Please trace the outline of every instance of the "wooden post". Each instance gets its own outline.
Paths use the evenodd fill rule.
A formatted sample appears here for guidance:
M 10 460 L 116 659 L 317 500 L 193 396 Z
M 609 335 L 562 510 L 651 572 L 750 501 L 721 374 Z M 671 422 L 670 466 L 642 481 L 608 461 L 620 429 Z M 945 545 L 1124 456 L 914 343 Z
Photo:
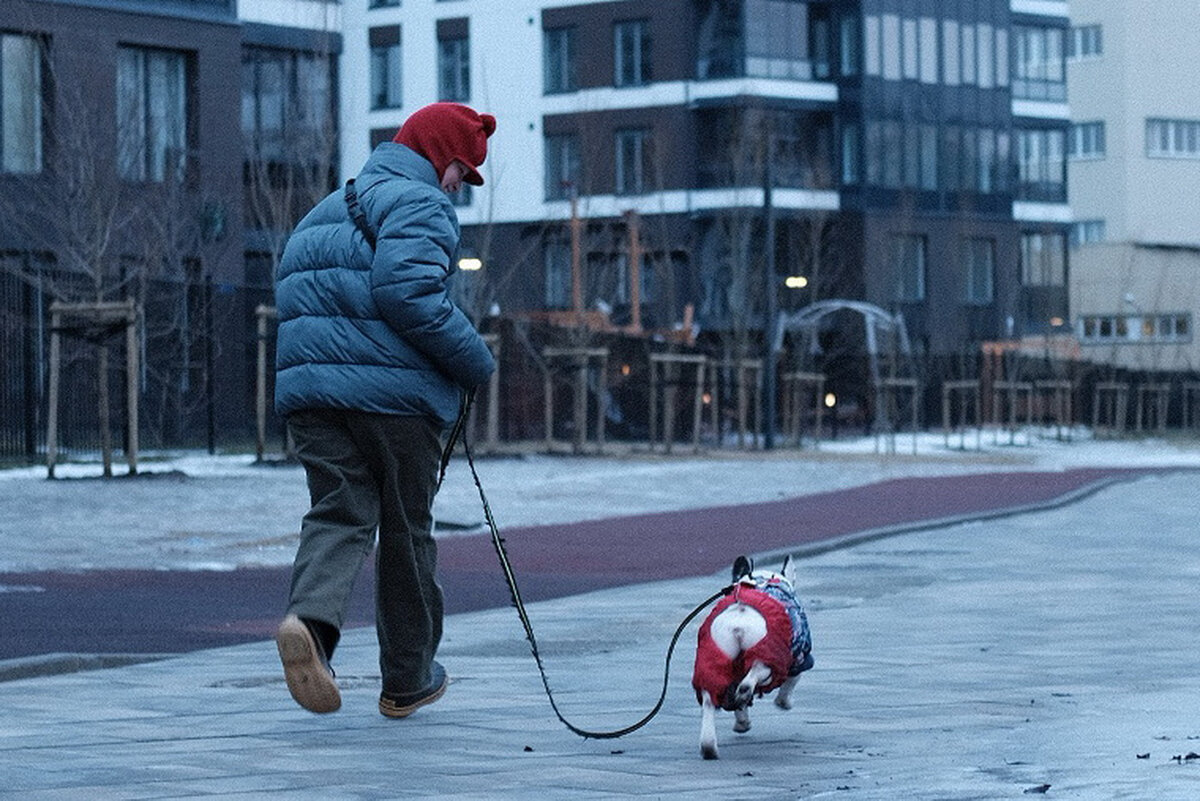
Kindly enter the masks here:
M 98 401 L 102 464 L 102 475 L 107 478 L 112 477 L 112 440 L 110 424 L 111 411 L 108 378 L 108 352 L 107 343 L 102 339 L 98 345 L 99 350 L 97 362 L 98 382 Z
M 261 462 L 265 455 L 267 404 L 266 390 L 267 378 L 267 354 L 268 320 L 277 317 L 276 307 L 260 304 L 255 309 L 257 324 L 256 399 L 256 460 Z
M 573 187 L 571 191 L 570 214 L 570 223 L 572 294 L 572 307 L 575 314 L 577 327 L 582 327 L 583 321 L 583 283 L 581 249 L 581 232 L 582 224 L 578 214 L 578 200 L 577 193 Z
M 64 332 L 72 330 L 99 334 L 97 359 L 98 385 L 98 409 L 104 478 L 112 477 L 112 447 L 110 390 L 108 382 L 109 353 L 106 340 L 110 331 L 123 324 L 125 329 L 127 412 L 127 443 L 125 449 L 130 474 L 137 474 L 138 430 L 138 386 L 139 366 L 137 322 L 140 315 L 134 300 L 124 301 L 68 304 L 57 301 L 51 303 L 51 342 L 47 421 L 47 465 L 49 478 L 54 477 L 58 453 L 58 409 L 61 390 L 61 337 Z
M 484 335 L 484 339 L 492 351 L 497 366 L 490 377 L 489 382 L 486 421 L 486 445 L 494 451 L 498 446 L 499 438 L 499 400 L 501 341 L 499 335 L 495 334 Z
M 677 398 L 677 390 L 678 366 L 673 362 L 664 362 L 662 366 L 664 374 L 663 398 L 663 438 L 666 452 L 671 453 L 674 442 L 676 426 L 675 417 Z
M 630 331 L 636 334 L 641 332 L 641 315 L 640 311 L 641 299 L 641 255 L 639 216 L 637 211 L 631 209 L 624 213 L 629 232 L 630 299 L 631 311 Z
M 132 300 L 130 300 L 126 328 L 126 385 L 127 407 L 127 461 L 130 476 L 138 473 L 138 455 L 140 443 L 139 432 L 139 391 L 140 357 L 136 322 L 138 316 Z
M 581 453 L 586 439 L 587 427 L 587 374 L 588 362 L 586 356 L 580 355 L 577 357 L 576 372 L 576 388 L 574 400 L 574 424 L 573 449 L 575 453 Z
M 50 367 L 48 394 L 47 427 L 47 466 L 49 478 L 54 478 L 57 458 L 57 443 L 61 356 L 61 336 L 60 329 L 62 316 L 61 312 L 54 310 L 51 316 Z
M 549 361 L 549 354 L 547 354 L 547 360 L 544 373 L 544 418 L 545 444 L 547 452 L 552 452 L 554 439 L 553 424 L 554 420 L 553 405 L 553 389 L 552 370 Z

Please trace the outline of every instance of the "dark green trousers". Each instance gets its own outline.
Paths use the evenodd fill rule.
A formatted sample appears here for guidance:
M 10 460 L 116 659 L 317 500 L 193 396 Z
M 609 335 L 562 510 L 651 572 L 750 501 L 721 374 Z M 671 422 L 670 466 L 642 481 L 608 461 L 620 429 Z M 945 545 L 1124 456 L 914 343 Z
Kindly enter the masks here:
M 432 505 L 436 493 L 442 443 L 441 427 L 423 417 L 324 409 L 293 413 L 287 420 L 297 455 L 306 472 L 312 508 L 303 518 L 300 543 L 294 563 L 288 611 L 302 618 L 321 621 L 341 630 L 354 581 L 375 544 L 376 622 L 384 691 L 396 693 L 417 692 L 431 683 L 430 666 L 442 636 L 443 596 L 435 577 L 437 550 L 432 534 Z

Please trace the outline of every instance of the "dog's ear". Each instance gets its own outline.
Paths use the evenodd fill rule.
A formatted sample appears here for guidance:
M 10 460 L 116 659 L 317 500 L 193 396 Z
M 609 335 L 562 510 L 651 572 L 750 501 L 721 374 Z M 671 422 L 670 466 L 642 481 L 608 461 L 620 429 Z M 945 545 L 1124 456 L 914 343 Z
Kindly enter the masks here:
M 789 583 L 795 586 L 795 563 L 790 553 L 785 559 L 781 568 L 780 573 Z
M 751 574 L 753 570 L 753 563 L 748 557 L 741 555 L 736 558 L 733 564 L 732 571 L 732 580 L 735 584 L 743 577 Z

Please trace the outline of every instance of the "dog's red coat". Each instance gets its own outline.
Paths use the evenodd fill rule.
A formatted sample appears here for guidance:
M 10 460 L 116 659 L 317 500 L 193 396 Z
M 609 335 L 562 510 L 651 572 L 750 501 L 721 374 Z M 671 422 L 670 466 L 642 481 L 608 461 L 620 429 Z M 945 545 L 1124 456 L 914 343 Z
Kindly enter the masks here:
M 702 701 L 702 692 L 707 691 L 715 703 L 732 712 L 733 707 L 727 705 L 731 694 L 726 690 L 741 679 L 757 659 L 771 670 L 770 682 L 758 686 L 758 696 L 778 688 L 788 677 L 793 661 L 791 648 L 792 626 L 786 609 L 780 602 L 766 593 L 750 587 L 741 586 L 718 603 L 706 618 L 699 631 L 693 681 L 698 701 Z M 712 639 L 711 628 L 713 620 L 728 607 L 739 601 L 755 609 L 765 618 L 768 633 L 761 641 L 733 659 L 728 658 Z

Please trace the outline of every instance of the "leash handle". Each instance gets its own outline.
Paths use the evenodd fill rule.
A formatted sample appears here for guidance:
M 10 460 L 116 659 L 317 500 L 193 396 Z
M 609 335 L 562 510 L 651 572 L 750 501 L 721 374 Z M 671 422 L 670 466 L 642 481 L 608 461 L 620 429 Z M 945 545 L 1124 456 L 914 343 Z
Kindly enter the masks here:
M 668 690 L 671 659 L 679 639 L 689 623 L 711 604 L 734 589 L 734 584 L 724 587 L 702 602 L 686 615 L 673 634 L 666 653 L 662 689 L 657 701 L 649 713 L 635 723 L 620 729 L 607 731 L 592 731 L 572 724 L 559 709 L 552 692 L 533 628 L 519 590 L 516 578 L 507 554 L 503 539 L 500 535 L 475 465 L 464 423 L 474 398 L 473 390 L 467 397 L 445 453 L 442 469 L 442 476 L 456 437 L 461 437 L 468 464 L 480 498 L 492 541 L 507 583 L 512 603 L 516 609 L 539 672 L 542 684 L 552 709 L 558 719 L 569 730 L 585 739 L 615 739 L 636 731 L 651 721 L 661 711 Z

